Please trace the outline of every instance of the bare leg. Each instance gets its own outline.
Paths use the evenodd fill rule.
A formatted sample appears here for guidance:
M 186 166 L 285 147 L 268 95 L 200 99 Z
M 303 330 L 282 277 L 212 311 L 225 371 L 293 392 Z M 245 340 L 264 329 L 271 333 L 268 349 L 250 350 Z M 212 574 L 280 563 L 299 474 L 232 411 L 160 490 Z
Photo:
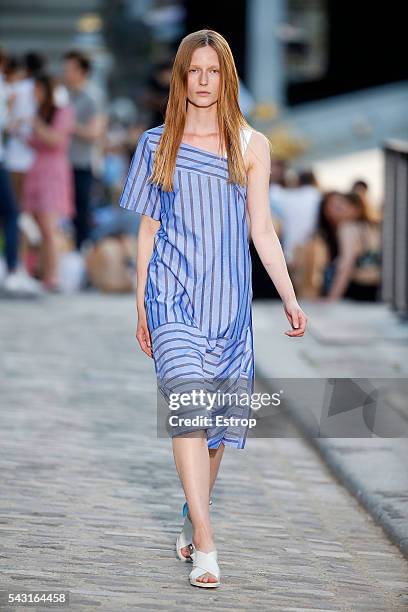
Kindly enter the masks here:
M 210 486 L 209 495 L 211 498 L 212 491 L 218 474 L 219 468 L 223 455 L 225 448 L 224 443 L 221 443 L 218 448 L 214 449 L 209 449 L 210 463 Z M 181 549 L 181 553 L 186 557 L 190 557 L 190 551 L 188 546 Z M 188 510 L 188 515 L 191 521 L 190 513 Z
M 193 526 L 193 543 L 200 551 L 207 552 L 215 549 L 209 511 L 209 500 L 218 472 L 225 447 L 222 442 L 218 449 L 209 449 L 205 432 L 194 432 L 194 436 L 176 436 L 172 438 L 173 444 L 173 452 L 177 471 L 183 486 L 189 509 L 189 513 Z M 204 573 L 198 580 L 216 582 L 215 577 L 208 573 Z M 189 557 L 189 548 L 185 547 L 181 553 Z
M 224 453 L 225 447 L 224 443 L 222 442 L 217 449 L 209 449 L 210 461 L 210 491 L 209 493 L 211 498 L 212 491 L 218 474 L 220 464 Z
M 36 212 L 35 217 L 40 229 L 43 241 L 44 267 L 43 282 L 47 285 L 57 285 L 57 264 L 58 262 L 57 237 L 56 216 L 49 213 Z

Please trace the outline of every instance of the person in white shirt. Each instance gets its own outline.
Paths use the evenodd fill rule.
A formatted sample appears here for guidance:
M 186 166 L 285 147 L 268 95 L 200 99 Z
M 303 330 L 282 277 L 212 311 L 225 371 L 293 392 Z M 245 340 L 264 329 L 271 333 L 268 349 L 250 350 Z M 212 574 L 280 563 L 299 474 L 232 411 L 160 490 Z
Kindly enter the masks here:
M 41 55 L 32 52 L 26 54 L 24 58 L 24 69 L 23 78 L 12 79 L 8 86 L 8 93 L 12 100 L 9 118 L 9 136 L 5 149 L 5 162 L 11 176 L 16 197 L 20 205 L 24 179 L 34 160 L 35 153 L 25 140 L 32 120 L 36 113 L 36 105 L 34 93 L 34 76 L 43 70 L 45 62 Z
M 9 120 L 9 101 L 7 95 L 7 90 L 3 74 L 7 59 L 6 53 L 0 49 L 0 223 L 4 232 L 5 256 L 5 276 L 1 288 L 4 293 L 21 296 L 34 296 L 42 293 L 39 283 L 28 275 L 24 268 L 19 262 L 19 242 L 18 209 L 8 171 L 4 162 L 5 154 L 3 138 L 3 131 Z
M 304 244 L 316 228 L 319 205 L 321 198 L 321 193 L 317 185 L 316 179 L 311 171 L 305 171 L 299 174 L 298 183 L 297 187 L 287 188 L 273 183 L 270 188 L 270 201 L 272 212 L 281 220 L 282 226 L 282 244 L 285 256 L 290 265 L 293 261 L 293 257 L 296 246 Z

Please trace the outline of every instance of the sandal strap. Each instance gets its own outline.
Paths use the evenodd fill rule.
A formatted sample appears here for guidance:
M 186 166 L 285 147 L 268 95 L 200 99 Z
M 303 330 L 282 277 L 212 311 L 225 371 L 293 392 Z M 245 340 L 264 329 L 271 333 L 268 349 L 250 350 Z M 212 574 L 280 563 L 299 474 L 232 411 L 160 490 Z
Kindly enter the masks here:
M 188 516 L 186 516 L 182 530 L 178 537 L 178 545 L 179 549 L 188 546 L 193 543 L 192 542 L 193 528 Z
M 184 523 L 183 528 L 177 539 L 177 546 L 179 550 L 188 546 L 192 545 L 193 526 L 190 519 L 188 515 L 188 507 L 186 501 L 183 507 L 183 515 L 185 519 Z M 212 500 L 210 500 L 210 507 L 212 504 Z
M 207 553 L 194 549 L 191 555 L 193 562 L 193 569 L 190 575 L 191 578 L 196 578 L 207 572 L 213 574 L 218 580 L 220 576 L 220 571 L 217 560 L 217 550 L 214 550 Z
M 182 509 L 182 516 L 185 517 L 187 515 L 188 511 L 188 506 L 187 502 L 185 502 Z M 210 507 L 213 503 L 212 499 L 210 499 L 209 503 Z
M 187 533 L 183 530 L 182 530 L 178 537 L 178 547 L 179 549 L 184 548 L 191 545 L 192 543 L 192 534 L 188 533 Z

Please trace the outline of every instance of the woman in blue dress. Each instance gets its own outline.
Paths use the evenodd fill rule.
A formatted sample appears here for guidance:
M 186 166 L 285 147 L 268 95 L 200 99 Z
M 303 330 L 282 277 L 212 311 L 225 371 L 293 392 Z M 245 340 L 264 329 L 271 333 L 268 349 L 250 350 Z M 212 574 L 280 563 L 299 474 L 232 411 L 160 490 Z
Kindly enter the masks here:
M 143 132 L 138 142 L 120 200 L 120 206 L 141 214 L 137 252 L 137 338 L 143 351 L 154 360 L 159 392 L 168 406 L 166 428 L 172 438 L 174 459 L 187 501 L 183 506 L 184 526 L 175 544 L 179 560 L 194 562 L 189 578 L 192 586 L 215 587 L 221 583 L 210 518 L 211 495 L 225 446 L 244 449 L 251 415 L 250 401 L 254 380 L 254 353 L 253 349 L 251 263 L 248 235 L 250 227 L 254 245 L 283 302 L 284 310 L 292 329 L 285 332 L 288 336 L 304 336 L 307 318 L 297 302 L 279 241 L 273 226 L 269 203 L 270 149 L 269 140 L 245 121 L 238 104 L 238 78 L 230 46 L 218 32 L 205 29 L 186 36 L 180 44 L 174 63 L 164 123 Z

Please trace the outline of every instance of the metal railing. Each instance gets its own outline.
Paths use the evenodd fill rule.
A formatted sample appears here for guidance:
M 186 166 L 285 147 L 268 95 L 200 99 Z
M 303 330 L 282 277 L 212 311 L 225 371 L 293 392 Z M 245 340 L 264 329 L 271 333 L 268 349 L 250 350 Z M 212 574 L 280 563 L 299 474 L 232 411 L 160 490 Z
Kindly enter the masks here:
M 381 291 L 383 300 L 390 305 L 393 309 L 404 317 L 408 316 L 408 141 L 389 140 L 384 143 L 383 148 L 385 159 L 385 187 L 382 243 L 383 257 L 382 284 Z

